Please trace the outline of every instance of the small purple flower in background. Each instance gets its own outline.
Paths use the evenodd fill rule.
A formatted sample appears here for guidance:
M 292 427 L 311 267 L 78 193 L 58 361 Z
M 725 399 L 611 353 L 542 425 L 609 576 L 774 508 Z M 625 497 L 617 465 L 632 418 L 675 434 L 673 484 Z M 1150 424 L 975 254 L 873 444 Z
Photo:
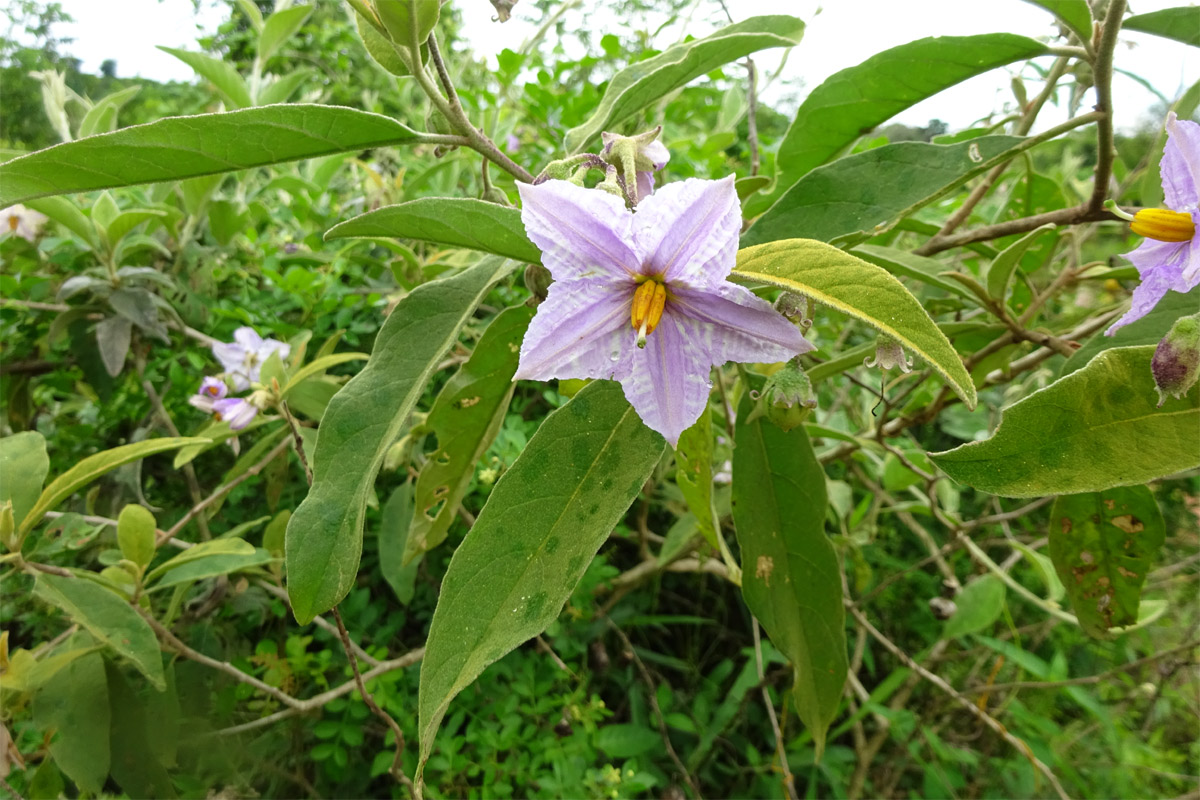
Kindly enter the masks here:
M 626 160 L 632 161 L 633 170 L 636 174 L 634 191 L 626 189 L 635 205 L 653 193 L 655 185 L 654 173 L 665 167 L 670 157 L 669 151 L 663 143 L 657 140 L 661 130 L 661 125 L 652 130 L 630 137 L 626 137 L 608 132 L 603 132 L 601 136 L 603 144 L 601 159 L 618 167 L 619 173 L 623 173 L 627 167 Z
M 242 391 L 249 387 L 251 383 L 259 380 L 261 366 L 272 353 L 278 352 L 281 359 L 286 359 L 290 352 L 290 347 L 285 343 L 272 339 L 264 339 L 250 327 L 242 327 L 235 330 L 233 343 L 216 342 L 212 346 L 213 353 L 224 369 L 225 374 L 236 391 Z
M 40 233 L 48 218 L 39 212 L 21 205 L 16 204 L 0 211 L 0 218 L 3 222 L 3 226 L 0 230 L 9 232 L 32 243 Z
M 511 154 L 518 152 L 521 144 L 520 140 L 514 133 L 508 133 L 506 140 L 506 151 Z
M 1200 240 L 1197 236 L 1197 218 L 1200 214 L 1200 124 L 1178 120 L 1173 111 L 1167 118 L 1168 139 L 1160 165 L 1164 200 L 1169 209 L 1143 209 L 1135 214 L 1130 226 L 1134 232 L 1147 238 L 1136 250 L 1125 255 L 1138 269 L 1141 282 L 1133 293 L 1131 309 L 1104 333 L 1110 336 L 1118 329 L 1143 317 L 1171 290 L 1185 294 L 1200 283 Z
M 523 203 L 522 218 L 528 235 L 543 253 L 543 264 L 555 278 L 524 339 L 516 378 L 536 380 L 580 378 L 615 379 L 621 383 L 626 397 L 645 423 L 675 445 L 681 433 L 697 420 L 709 399 L 711 366 L 731 362 L 779 362 L 814 348 L 797 328 L 751 292 L 726 280 L 735 263 L 741 220 L 740 206 L 730 177 L 720 181 L 691 179 L 667 185 L 630 212 L 620 198 L 560 180 L 518 185 Z
M 223 398 L 213 402 L 213 414 L 216 419 L 228 423 L 231 430 L 237 431 L 245 428 L 260 410 L 245 398 Z
M 189 398 L 188 402 L 195 407 L 200 409 L 206 413 L 213 413 L 215 402 L 227 396 L 228 388 L 224 382 L 219 379 L 211 377 L 204 377 L 197 393 Z

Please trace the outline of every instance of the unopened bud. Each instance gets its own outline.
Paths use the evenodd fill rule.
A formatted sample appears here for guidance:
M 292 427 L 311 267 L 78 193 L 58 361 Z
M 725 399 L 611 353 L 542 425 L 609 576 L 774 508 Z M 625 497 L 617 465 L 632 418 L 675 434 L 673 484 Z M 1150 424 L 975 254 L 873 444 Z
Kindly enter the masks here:
M 810 380 L 804 371 L 795 362 L 790 362 L 768 378 L 762 392 L 763 409 L 768 420 L 786 432 L 802 424 L 817 406 L 817 399 Z
M 507 195 L 500 189 L 494 186 L 490 186 L 483 192 L 482 199 L 488 202 L 508 207 L 513 206 Z
M 1162 406 L 1168 395 L 1179 398 L 1191 388 L 1200 376 L 1200 314 L 1179 318 L 1167 334 L 1159 343 L 1153 356 L 1151 366 L 1159 397 L 1158 406 Z
M 431 102 L 428 107 L 425 117 L 425 128 L 428 133 L 447 135 L 451 135 L 455 133 L 447 118 L 436 105 Z
M 553 281 L 551 273 L 543 266 L 539 264 L 528 264 L 524 273 L 524 282 L 527 289 L 540 301 L 544 301 L 548 294 L 548 290 Z

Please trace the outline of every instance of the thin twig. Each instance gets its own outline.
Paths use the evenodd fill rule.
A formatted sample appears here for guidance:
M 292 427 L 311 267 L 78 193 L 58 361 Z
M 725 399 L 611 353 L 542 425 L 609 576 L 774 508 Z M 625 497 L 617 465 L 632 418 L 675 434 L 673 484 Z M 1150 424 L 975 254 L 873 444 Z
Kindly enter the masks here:
M 1069 796 L 1058 779 L 1046 764 L 1039 759 L 1024 741 L 1009 732 L 1004 725 L 970 701 L 940 677 L 919 664 L 873 625 L 853 603 L 846 602 L 848 610 L 870 635 L 907 667 L 912 670 L 947 695 L 958 705 L 1003 738 L 1029 760 L 1032 765 L 1047 779 L 1061 800 L 1069 800 Z
M 261 579 L 255 582 L 258 586 L 282 601 L 290 607 L 290 599 L 285 589 Z M 367 662 L 372 668 L 383 662 L 371 655 L 363 648 L 351 640 L 351 647 L 360 660 Z M 336 627 L 318 614 L 312 621 L 315 625 L 330 634 L 340 637 L 340 633 Z
M 975 687 L 964 691 L 978 693 L 1015 689 L 1053 689 L 1070 686 L 1098 684 L 1110 678 L 1175 654 L 1200 647 L 1200 639 L 1117 666 L 1098 674 L 1056 681 L 1020 681 Z
M 174 525 L 156 540 L 156 546 L 160 546 L 167 540 L 175 537 L 183 527 L 210 505 L 218 500 L 237 486 L 259 473 L 276 457 L 292 444 L 290 440 L 285 439 L 269 451 L 264 458 L 240 475 L 214 490 L 207 498 L 195 505 Z
M 144 390 L 160 420 L 170 435 L 177 438 L 182 435 L 166 408 L 160 396 L 149 379 L 145 377 L 146 358 L 139 352 L 136 359 L 136 366 L 139 374 L 142 378 L 141 383 Z M 183 467 L 183 471 L 192 503 L 196 504 L 202 501 L 203 496 L 197 476 L 192 463 L 188 462 Z M 206 541 L 212 538 L 206 519 L 202 515 L 197 518 L 201 539 Z
M 403 770 L 402 759 L 404 744 L 403 731 L 393 717 L 379 706 L 366 688 L 349 635 L 338 609 L 335 605 L 331 610 L 345 651 L 351 666 L 358 691 L 370 710 L 392 730 L 395 740 L 395 755 L 388 772 L 398 781 L 416 795 L 416 788 Z
M 280 411 L 288 425 L 292 435 L 296 452 L 304 471 L 308 486 L 312 486 L 314 478 L 313 472 L 306 457 L 303 438 L 300 433 L 299 424 L 291 413 L 285 401 L 281 400 L 278 405 Z
M 618 636 L 647 687 L 647 696 L 656 720 L 660 735 L 670 758 L 684 781 L 691 790 L 694 797 L 698 800 L 702 800 L 702 795 L 694 779 L 679 757 L 671 742 L 663 714 L 657 700 L 657 690 L 655 682 L 626 634 L 609 618 L 605 616 L 605 621 L 609 628 Z
M 795 785 L 795 781 L 787 760 L 787 756 L 782 733 L 774 706 L 767 686 L 764 682 L 765 678 L 760 630 L 758 621 L 755 617 L 752 621 L 752 627 L 755 655 L 755 661 L 757 676 L 760 682 L 762 699 L 773 731 L 776 752 L 782 773 L 784 788 L 789 800 L 799 800 Z

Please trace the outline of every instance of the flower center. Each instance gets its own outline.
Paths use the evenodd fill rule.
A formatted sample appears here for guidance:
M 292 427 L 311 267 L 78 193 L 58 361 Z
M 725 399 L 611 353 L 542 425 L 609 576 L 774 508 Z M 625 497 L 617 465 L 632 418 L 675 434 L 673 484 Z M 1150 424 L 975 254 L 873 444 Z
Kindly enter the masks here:
M 1166 209 L 1143 209 L 1136 213 L 1131 224 L 1132 232 L 1145 237 L 1166 242 L 1182 242 L 1191 240 L 1195 235 L 1195 226 L 1191 215 Z
M 650 278 L 641 283 L 635 291 L 631 307 L 631 322 L 638 335 L 637 344 L 639 348 L 644 348 L 647 336 L 655 330 L 661 320 L 666 301 L 666 290 L 664 284 L 655 278 Z
M 16 231 L 20 224 L 20 216 L 15 214 L 8 216 L 8 222 L 10 231 Z

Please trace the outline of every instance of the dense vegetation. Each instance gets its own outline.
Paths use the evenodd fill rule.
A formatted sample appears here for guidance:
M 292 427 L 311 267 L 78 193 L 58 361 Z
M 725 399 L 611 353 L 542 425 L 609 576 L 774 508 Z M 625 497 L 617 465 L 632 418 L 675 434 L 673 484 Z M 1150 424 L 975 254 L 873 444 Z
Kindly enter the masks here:
M 1197 578 L 1200 574 L 1200 387 L 1166 384 L 1150 365 L 1175 321 L 1200 312 L 1200 288 L 1175 286 L 1141 318 L 1106 337 L 1146 275 L 1120 256 L 1142 245 L 1121 210 L 1171 207 L 1181 127 L 1113 136 L 1142 112 L 1110 106 L 1123 26 L 1200 45 L 1195 7 L 1132 17 L 1121 0 L 1048 0 L 1044 41 L 1006 34 L 923 40 L 872 56 L 775 110 L 758 99 L 773 78 L 757 63 L 799 43 L 804 23 L 790 17 L 738 19 L 737 3 L 623 0 L 615 31 L 589 30 L 585 3 L 493 0 L 497 26 L 508 11 L 544 22 L 534 38 L 490 64 L 461 39 L 461 14 L 493 11 L 479 2 L 230 0 L 228 22 L 179 57 L 198 72 L 196 86 L 81 74 L 54 34 L 57 4 L 9 0 L 13 28 L 0 42 L 0 260 L 0 591 L 0 788 L 18 797 L 1166 797 L 1194 792 L 1200 763 Z M 530 220 L 540 188 L 637 208 L 642 220 L 700 180 L 733 177 L 744 226 L 732 280 L 773 304 L 815 348 L 787 363 L 716 363 L 699 419 L 672 434 L 611 380 L 516 380 L 525 332 L 552 310 L 564 260 Z M 899 111 L 960 81 L 995 68 L 1013 74 L 1013 100 L 965 130 L 886 125 Z M 1200 101 L 1199 83 L 1155 112 L 1189 126 Z M 1049 130 L 1034 123 L 1048 104 L 1067 106 L 1071 121 Z M 633 172 L 655 173 L 656 194 L 638 197 Z M 1178 348 L 1200 353 L 1180 322 Z M 1190 173 L 1200 181 L 1200 132 Z

